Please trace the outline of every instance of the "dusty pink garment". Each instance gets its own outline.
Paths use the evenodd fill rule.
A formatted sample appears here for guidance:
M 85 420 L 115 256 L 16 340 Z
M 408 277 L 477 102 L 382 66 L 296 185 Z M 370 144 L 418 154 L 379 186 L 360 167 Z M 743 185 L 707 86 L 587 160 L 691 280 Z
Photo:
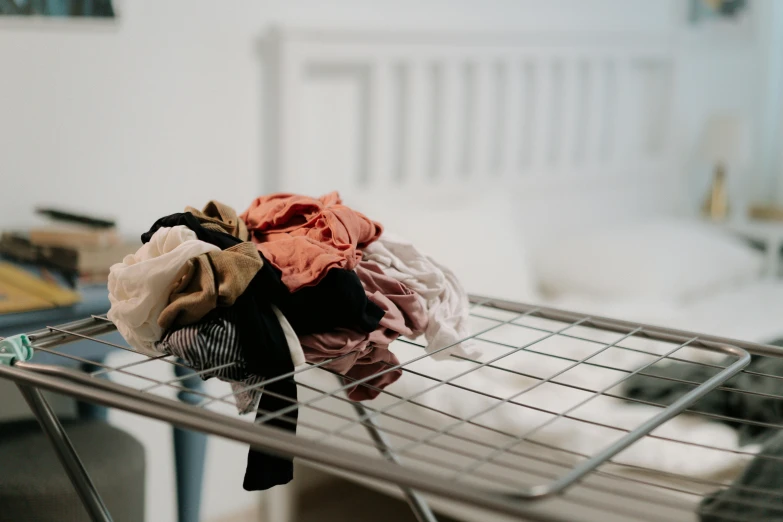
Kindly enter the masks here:
M 369 334 L 339 328 L 331 332 L 307 335 L 300 338 L 307 362 L 317 363 L 336 357 L 340 358 L 324 366 L 345 376 L 348 382 L 369 377 L 399 364 L 398 358 L 387 348 L 389 344 L 400 336 L 416 338 L 426 330 L 428 320 L 424 300 L 403 284 L 385 275 L 377 264 L 364 261 L 357 266 L 356 271 L 369 300 L 383 309 L 385 313 L 377 329 Z M 376 376 L 365 383 L 370 386 L 381 389 L 396 381 L 403 374 L 399 368 Z M 380 392 L 368 386 L 358 385 L 347 390 L 348 398 L 358 401 L 375 398 Z

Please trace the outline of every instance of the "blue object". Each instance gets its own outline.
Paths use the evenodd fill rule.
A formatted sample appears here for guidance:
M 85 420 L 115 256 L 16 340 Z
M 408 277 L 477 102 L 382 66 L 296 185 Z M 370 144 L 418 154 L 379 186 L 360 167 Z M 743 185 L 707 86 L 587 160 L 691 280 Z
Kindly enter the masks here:
M 177 474 L 178 522 L 197 522 L 199 518 L 201 494 L 206 447 L 206 437 L 201 433 L 175 428 L 173 432 L 175 459 Z M 0 315 L 0 337 L 15 338 L 22 332 L 29 332 L 45 328 L 49 325 L 61 324 L 95 315 L 105 314 L 110 307 L 106 285 L 81 287 L 82 301 L 72 306 L 29 312 Z M 43 364 L 72 364 L 86 371 L 94 370 L 114 348 L 105 345 L 88 341 L 79 341 L 59 347 L 58 353 L 70 354 L 95 364 L 83 363 L 40 351 L 35 354 L 34 361 Z M 105 419 L 107 412 L 104 407 L 78 402 L 79 419 Z M 201 390 L 202 382 L 197 376 L 182 383 L 185 388 L 196 391 Z M 114 332 L 101 338 L 119 344 L 124 342 L 119 333 Z M 196 395 L 180 391 L 180 400 L 187 403 L 192 402 Z
M 0 364 L 11 365 L 18 361 L 27 361 L 31 359 L 33 355 L 33 349 L 29 338 L 24 334 L 19 334 L 0 341 Z
M 174 427 L 174 444 L 176 468 L 178 511 L 178 522 L 199 522 L 204 469 L 204 456 L 206 452 L 207 438 L 204 434 L 180 428 Z M 177 377 L 185 377 L 192 374 L 192 377 L 181 380 L 181 384 L 188 390 L 199 391 L 203 390 L 202 380 L 191 369 L 180 366 L 175 366 L 174 370 Z M 180 401 L 190 404 L 198 404 L 203 400 L 203 396 L 182 391 L 177 394 Z M 202 455 L 200 459 L 193 458 L 196 455 Z

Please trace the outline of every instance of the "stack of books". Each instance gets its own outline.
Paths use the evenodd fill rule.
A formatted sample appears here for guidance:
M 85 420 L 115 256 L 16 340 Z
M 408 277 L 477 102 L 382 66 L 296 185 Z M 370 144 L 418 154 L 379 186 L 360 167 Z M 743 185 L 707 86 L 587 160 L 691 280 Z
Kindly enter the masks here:
M 40 272 L 30 269 L 26 269 L 14 264 L 6 262 L 0 262 L 0 314 L 25 312 L 73 305 L 81 301 L 81 297 L 79 293 L 64 287 L 53 277 L 47 277 L 46 271 Z
M 49 222 L 46 226 L 35 227 L 25 231 L 4 232 L 0 238 L 0 254 L 11 259 L 57 270 L 65 275 L 71 280 L 86 284 L 98 284 L 107 282 L 109 269 L 113 264 L 121 261 L 124 256 L 135 251 L 139 245 L 139 241 L 129 241 L 119 234 L 113 221 L 49 208 L 38 209 L 39 214 L 47 217 Z

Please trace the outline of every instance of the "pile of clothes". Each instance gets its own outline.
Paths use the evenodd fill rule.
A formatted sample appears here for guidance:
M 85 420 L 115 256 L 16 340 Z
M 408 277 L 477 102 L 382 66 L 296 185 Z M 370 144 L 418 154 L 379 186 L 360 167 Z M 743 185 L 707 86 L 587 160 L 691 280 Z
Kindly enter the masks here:
M 721 390 L 712 391 L 690 409 L 708 414 L 737 430 L 741 446 L 762 445 L 759 454 L 729 487 L 706 496 L 699 506 L 698 512 L 701 522 L 717 522 L 723 520 L 750 520 L 783 521 L 783 422 L 783 359 L 771 357 L 754 356 L 745 371 L 727 381 Z M 720 368 L 697 364 L 674 363 L 644 369 L 647 375 L 639 374 L 628 379 L 623 386 L 624 394 L 630 398 L 668 406 L 694 388 L 719 372 Z M 726 359 L 725 366 L 734 361 Z
M 402 375 L 399 362 L 388 345 L 400 336 L 412 339 L 425 335 L 428 352 L 438 359 L 453 353 L 472 355 L 460 342 L 468 336 L 468 298 L 454 274 L 404 240 L 384 233 L 382 225 L 343 204 L 336 192 L 317 198 L 293 194 L 273 194 L 257 198 L 240 216 L 229 206 L 211 200 L 201 211 L 194 208 L 160 218 L 141 237 L 144 246 L 111 268 L 108 285 L 111 305 L 108 317 L 131 346 L 148 355 L 171 354 L 185 361 L 205 379 L 214 377 L 231 383 L 239 414 L 253 411 L 268 424 L 295 433 L 297 418 L 297 387 L 292 375 L 296 366 L 314 362 L 343 376 L 348 398 L 359 401 L 372 399 Z M 244 483 L 245 490 L 261 490 L 289 482 L 294 474 L 291 460 L 250 450 Z

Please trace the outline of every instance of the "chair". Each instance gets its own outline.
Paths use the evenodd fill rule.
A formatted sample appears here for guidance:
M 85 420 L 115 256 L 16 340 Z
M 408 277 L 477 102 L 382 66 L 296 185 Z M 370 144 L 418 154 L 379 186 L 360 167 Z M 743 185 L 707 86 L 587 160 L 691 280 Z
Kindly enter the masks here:
M 0 423 L 0 522 L 24 521 L 29 522 L 82 522 L 89 517 L 49 441 L 35 420 Z M 142 444 L 127 433 L 102 421 L 76 419 L 62 421 L 63 426 L 115 522 L 143 522 L 145 507 L 145 453 Z

